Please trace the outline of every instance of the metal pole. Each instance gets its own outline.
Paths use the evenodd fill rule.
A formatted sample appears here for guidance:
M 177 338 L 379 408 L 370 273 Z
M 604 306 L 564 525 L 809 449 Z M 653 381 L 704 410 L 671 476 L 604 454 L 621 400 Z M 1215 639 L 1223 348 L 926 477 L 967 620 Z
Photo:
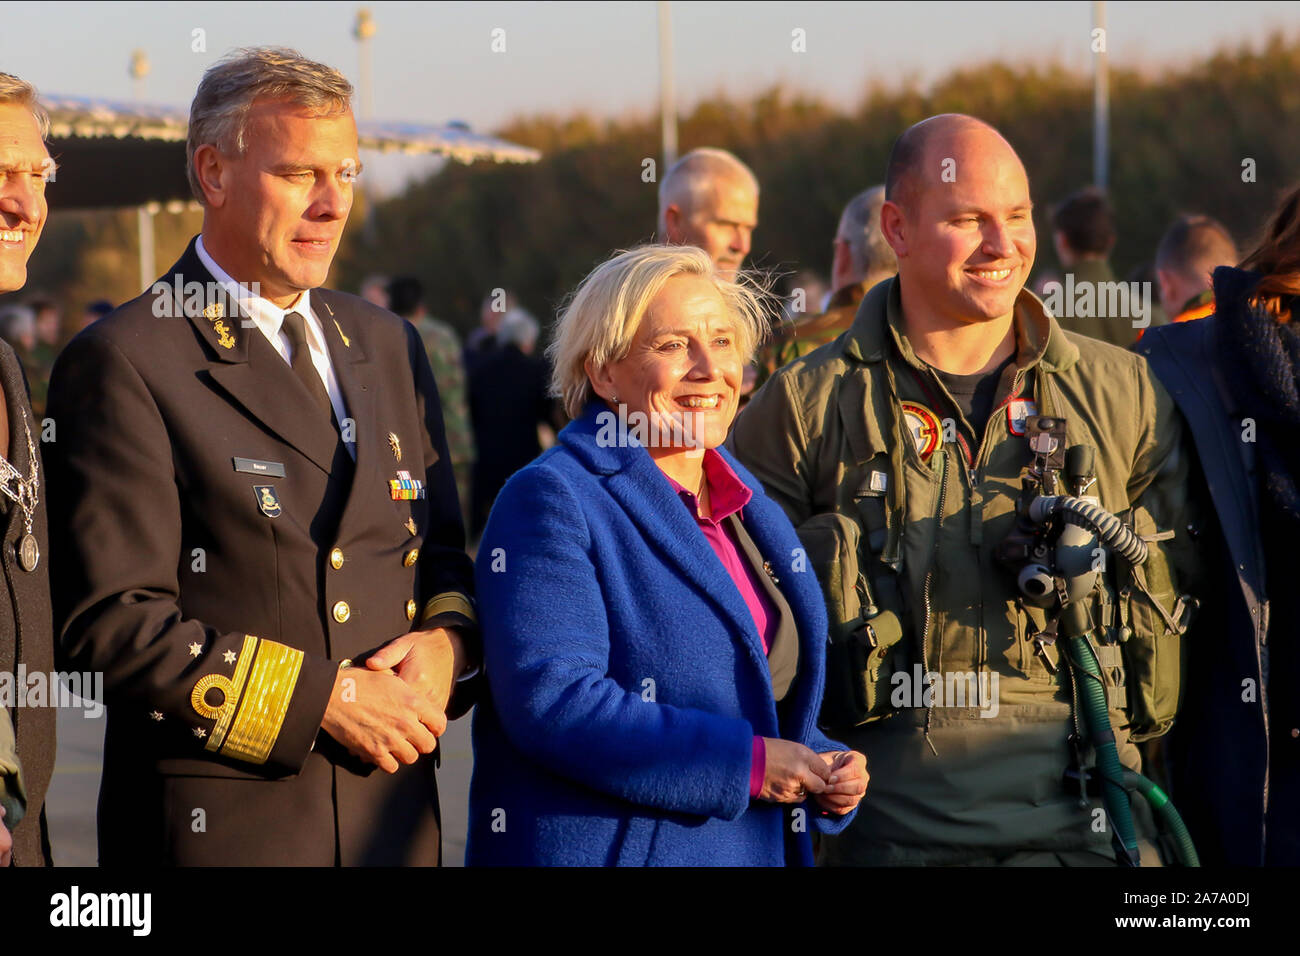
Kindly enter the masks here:
M 1106 0 L 1094 0 L 1093 11 L 1094 88 L 1093 93 L 1094 123 L 1094 153 L 1093 160 L 1095 185 L 1103 189 L 1108 187 L 1109 110 L 1108 57 L 1108 39 L 1106 35 Z M 1097 34 L 1098 29 L 1103 32 Z
M 139 264 L 140 290 L 148 290 L 156 278 L 155 267 L 155 248 L 154 215 L 158 209 L 156 202 L 137 207 L 137 213 L 139 248 Z
M 373 95 L 371 46 L 370 41 L 376 31 L 376 24 L 369 9 L 362 8 L 358 10 L 354 26 L 354 36 L 358 42 L 360 75 L 359 80 L 362 120 L 369 120 L 373 118 Z
M 658 0 L 660 93 L 661 97 L 661 132 L 664 172 L 677 159 L 678 147 L 677 124 L 672 47 L 671 6 L 669 0 Z

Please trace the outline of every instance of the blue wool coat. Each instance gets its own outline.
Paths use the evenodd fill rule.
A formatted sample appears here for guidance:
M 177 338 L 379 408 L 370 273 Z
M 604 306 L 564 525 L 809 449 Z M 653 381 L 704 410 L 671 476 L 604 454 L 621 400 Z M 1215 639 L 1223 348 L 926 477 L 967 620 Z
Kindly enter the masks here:
M 596 403 L 560 433 L 558 444 L 512 477 L 495 502 L 479 549 L 476 578 L 489 692 L 474 716 L 467 865 L 780 865 L 811 862 L 810 827 L 837 834 L 853 818 L 824 815 L 811 800 L 797 809 L 749 798 L 752 736 L 793 739 L 819 752 L 846 748 L 822 735 L 815 725 L 823 690 L 826 619 L 821 592 L 788 519 L 765 495 L 759 482 L 722 448 L 718 451 L 754 495 L 742 512 L 744 527 L 774 569 L 799 626 L 799 668 L 779 718 L 760 637 L 744 600 L 688 511 L 643 446 L 605 447 L 597 416 L 605 407 Z

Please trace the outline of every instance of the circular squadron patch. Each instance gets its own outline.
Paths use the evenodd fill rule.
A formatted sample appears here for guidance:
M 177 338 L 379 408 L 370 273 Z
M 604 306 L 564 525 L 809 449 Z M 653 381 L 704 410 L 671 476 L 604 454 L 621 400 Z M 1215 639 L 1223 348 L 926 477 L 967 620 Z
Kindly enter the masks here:
M 917 451 L 922 461 L 926 462 L 940 445 L 942 434 L 941 424 L 936 415 L 924 406 L 914 402 L 904 401 L 901 405 L 904 417 L 904 422 L 914 442 Z

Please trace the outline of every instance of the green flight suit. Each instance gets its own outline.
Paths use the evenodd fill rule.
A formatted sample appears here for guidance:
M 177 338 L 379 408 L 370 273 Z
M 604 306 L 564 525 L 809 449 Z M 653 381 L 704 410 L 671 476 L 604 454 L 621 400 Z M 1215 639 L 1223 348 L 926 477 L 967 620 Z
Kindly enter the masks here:
M 878 866 L 1113 861 L 1109 829 L 1096 827 L 1101 800 L 1093 797 L 1087 809 L 1061 779 L 1070 761 L 1071 687 L 1064 659 L 1054 674 L 1028 638 L 1045 623 L 1041 611 L 1017 604 L 1012 581 L 993 554 L 1013 524 L 1022 468 L 1032 459 L 1023 436 L 1022 400 L 1067 420 L 1066 446 L 1087 443 L 1096 449 L 1096 483 L 1090 490 L 1113 515 L 1132 510 L 1138 534 L 1186 527 L 1187 462 L 1175 406 L 1138 356 L 1093 339 L 1063 332 L 1031 292 L 1021 292 L 1015 307 L 1017 357 L 1004 374 L 984 435 L 977 437 L 933 371 L 917 359 L 904 335 L 897 278 L 871 289 L 848 332 L 775 373 L 739 417 L 728 445 L 786 511 L 812 556 L 829 518 L 870 540 L 870 574 L 878 600 L 889 583 L 898 595 L 903 633 L 880 667 L 873 720 L 856 727 L 827 725 L 833 736 L 868 755 L 871 782 L 853 827 L 823 844 L 821 862 Z M 1141 760 L 1130 730 L 1133 708 L 1118 644 L 1101 649 L 1111 715 L 1123 764 L 1137 770 Z M 947 694 L 946 706 L 925 707 L 919 677 L 928 670 L 954 680 L 968 675 L 969 697 Z M 1097 618 L 1115 634 L 1120 623 L 1150 624 L 1147 605 L 1119 604 L 1109 583 Z M 1172 565 L 1186 535 L 1152 548 L 1157 597 L 1172 602 Z M 1143 738 L 1167 731 L 1176 703 L 1162 699 L 1160 721 L 1143 719 Z M 1179 634 L 1164 632 L 1161 654 L 1181 654 Z M 828 656 L 826 718 L 839 664 Z M 1134 803 L 1139 835 L 1151 836 L 1149 815 Z
M 0 822 L 11 831 L 23 818 L 25 807 L 25 796 L 17 754 L 14 731 L 7 708 L 0 706 L 0 806 L 4 807 L 7 815 Z

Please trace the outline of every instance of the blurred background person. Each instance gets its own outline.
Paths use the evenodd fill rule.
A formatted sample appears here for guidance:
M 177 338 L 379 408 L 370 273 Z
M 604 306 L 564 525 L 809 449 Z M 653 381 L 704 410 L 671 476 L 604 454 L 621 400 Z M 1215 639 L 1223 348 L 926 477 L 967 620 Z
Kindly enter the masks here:
M 459 338 L 451 326 L 429 315 L 423 300 L 423 286 L 417 278 L 410 276 L 398 276 L 389 281 L 384 289 L 385 307 L 413 324 L 419 334 L 432 368 L 442 407 L 445 432 L 463 514 L 469 499 L 471 469 L 474 458 L 474 444 L 467 403 L 467 386 Z
M 506 313 L 516 306 L 517 300 L 512 292 L 497 287 L 487 294 L 481 303 L 479 316 L 481 324 L 470 332 L 466 339 L 463 357 L 466 373 L 471 373 L 478 364 L 495 350 L 498 344 L 497 336 L 503 319 Z
M 1214 296 L 1211 274 L 1217 267 L 1234 265 L 1239 259 L 1237 248 L 1228 230 L 1214 218 L 1202 215 L 1185 215 L 1175 221 L 1161 239 L 1156 251 L 1155 270 L 1161 305 L 1165 313 L 1176 323 L 1207 317 L 1214 312 Z
M 385 309 L 390 309 L 390 305 L 388 293 L 389 280 L 385 275 L 369 275 L 360 285 L 358 292 L 362 298 Z
M 799 542 L 783 513 L 721 445 L 737 410 L 741 372 L 765 326 L 758 296 L 722 278 L 701 250 L 646 246 L 616 255 L 586 277 L 561 318 L 551 350 L 555 390 L 574 419 L 551 450 L 513 477 L 499 497 L 479 550 L 477 576 L 490 695 L 476 711 L 467 862 L 471 865 L 780 865 L 812 862 L 806 827 L 791 825 L 793 807 L 813 798 L 797 817 L 828 833 L 844 828 L 866 788 L 865 758 L 825 738 L 815 726 L 823 688 L 826 617 L 814 573 L 786 570 Z M 650 422 L 637 441 L 618 423 Z
M 725 278 L 734 280 L 751 249 L 752 235 L 758 224 L 759 183 L 749 167 L 727 150 L 704 147 L 689 151 L 673 165 L 660 183 L 658 234 L 666 243 L 692 245 L 704 250 Z
M 86 307 L 82 314 L 79 327 L 74 332 L 79 332 L 113 311 L 115 307 L 111 301 L 104 299 L 100 299 L 92 302 Z
M 880 218 L 885 192 L 883 184 L 861 192 L 851 199 L 842 212 L 834 239 L 831 275 L 832 293 L 825 310 L 820 314 L 797 319 L 768 349 L 760 366 L 760 384 L 774 370 L 832 340 L 852 324 L 859 304 L 869 288 L 897 273 L 897 261 L 880 228 Z
M 1300 865 L 1300 644 L 1300 593 L 1295 584 L 1295 548 L 1300 536 L 1300 335 L 1296 322 L 1300 291 L 1300 188 L 1285 194 L 1261 240 L 1237 268 L 1221 265 L 1213 274 L 1214 314 L 1149 330 L 1137 347 L 1178 404 L 1186 420 L 1201 467 L 1194 486 L 1205 504 L 1197 545 L 1207 564 L 1195 593 L 1204 597 L 1187 636 L 1189 663 L 1183 707 L 1168 744 L 1173 793 L 1204 865 Z
M 63 343 L 62 314 L 54 300 L 41 296 L 30 301 L 34 316 L 36 342 L 31 354 L 29 369 L 29 380 L 33 413 L 38 419 L 43 417 L 48 393 L 50 374 Z
M 1105 308 L 1095 308 L 1091 316 L 1075 316 L 1071 307 L 1073 303 L 1069 293 L 1071 277 L 1075 290 L 1083 284 L 1097 285 L 1116 281 L 1108 258 L 1117 238 L 1113 211 L 1104 191 L 1091 186 L 1073 194 L 1058 204 L 1051 212 L 1051 225 L 1054 245 L 1067 285 L 1065 315 L 1054 315 L 1061 327 L 1126 348 L 1137 339 L 1138 330 L 1133 327 L 1131 317 L 1101 315 Z
M 538 428 L 552 429 L 555 423 L 554 404 L 549 394 L 549 363 L 533 355 L 539 333 L 538 323 L 526 310 L 516 307 L 504 315 L 496 336 L 498 344 L 475 369 L 469 378 L 469 402 L 475 442 L 478 452 L 473 471 L 470 526 L 472 539 L 482 533 L 496 495 L 514 473 L 537 457 L 543 451 Z
M 0 337 L 12 347 L 20 360 L 30 380 L 32 374 L 30 366 L 31 358 L 37 344 L 34 312 L 30 307 L 23 305 L 11 305 L 0 309 Z

